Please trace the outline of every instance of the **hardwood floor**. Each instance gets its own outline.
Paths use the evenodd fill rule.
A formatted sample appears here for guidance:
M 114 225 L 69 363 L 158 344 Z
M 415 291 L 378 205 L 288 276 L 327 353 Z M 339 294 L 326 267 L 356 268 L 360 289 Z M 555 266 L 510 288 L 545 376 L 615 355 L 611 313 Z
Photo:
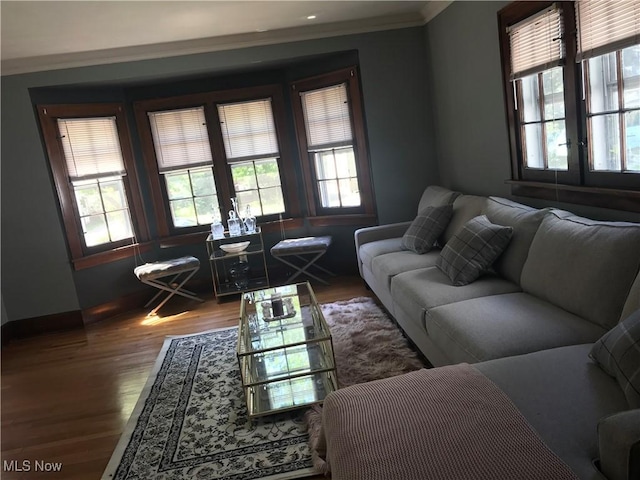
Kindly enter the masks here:
M 146 311 L 139 310 L 88 326 L 84 329 L 45 335 L 14 341 L 2 347 L 1 382 L 1 442 L 3 467 L 0 475 L 1 479 L 54 479 L 87 480 L 100 478 L 145 383 L 166 336 L 194 333 L 211 329 L 236 325 L 239 309 L 239 300 L 235 299 L 218 304 L 210 295 L 203 304 L 175 297 L 159 312 L 161 317 L 150 321 L 145 318 Z M 320 303 L 362 296 L 372 296 L 359 277 L 338 277 L 327 287 L 313 285 Z M 62 464 L 60 472 L 34 472 L 36 461 Z M 6 471 L 6 462 L 17 461 L 19 467 L 27 467 L 27 460 L 31 468 L 28 472 Z

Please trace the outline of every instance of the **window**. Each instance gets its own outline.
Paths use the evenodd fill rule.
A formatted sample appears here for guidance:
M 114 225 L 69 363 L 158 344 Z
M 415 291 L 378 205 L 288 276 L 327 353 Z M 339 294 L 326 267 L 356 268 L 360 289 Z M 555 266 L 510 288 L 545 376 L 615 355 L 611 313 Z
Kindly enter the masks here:
M 279 149 L 270 98 L 252 101 L 217 105 L 227 161 L 230 166 L 234 189 L 239 205 L 250 205 L 252 214 L 259 216 L 278 214 L 285 212 L 284 199 L 278 162 Z
M 93 254 L 101 254 L 105 258 L 120 258 L 128 253 L 122 250 L 109 256 L 104 254 L 136 243 L 136 238 L 146 240 L 148 236 L 145 225 L 124 115 L 121 105 L 103 104 L 99 105 L 54 105 L 37 107 L 63 214 L 71 254 L 77 269 L 94 263 L 85 259 Z
M 355 214 L 365 217 L 374 216 L 374 208 L 364 127 L 363 115 L 357 74 L 355 67 L 330 74 L 296 82 L 292 85 L 294 109 L 300 153 L 303 164 L 310 213 L 312 217 Z
M 217 92 L 138 102 L 134 105 L 146 163 L 149 171 L 160 237 L 167 237 L 206 231 L 214 219 L 219 218 L 226 222 L 226 212 L 232 209 L 231 198 L 236 197 L 242 214 L 248 205 L 263 226 L 267 222 L 299 215 L 300 210 L 290 189 L 295 187 L 295 174 L 289 155 L 281 147 L 280 135 L 284 128 L 284 104 L 281 91 L 276 85 Z
M 579 2 L 516 2 L 499 11 L 499 19 L 507 114 L 510 131 L 514 193 L 624 209 L 637 209 L 629 199 L 639 197 L 632 191 L 640 189 L 640 28 L 640 5 L 636 2 L 596 1 L 584 0 Z
M 221 219 L 213 172 L 213 160 L 209 143 L 203 107 L 148 113 L 153 139 L 159 174 L 163 177 L 173 226 L 177 228 L 211 224 L 215 218 Z

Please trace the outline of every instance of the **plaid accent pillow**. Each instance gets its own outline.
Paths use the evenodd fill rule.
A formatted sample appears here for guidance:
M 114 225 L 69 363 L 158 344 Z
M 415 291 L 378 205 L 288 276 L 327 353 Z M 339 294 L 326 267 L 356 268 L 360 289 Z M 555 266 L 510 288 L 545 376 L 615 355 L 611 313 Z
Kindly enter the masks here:
M 606 333 L 593 345 L 590 356 L 604 371 L 615 378 L 622 389 L 629 404 L 633 408 L 640 408 L 640 308 Z
M 488 269 L 508 245 L 512 235 L 512 227 L 498 225 L 491 223 L 484 214 L 470 219 L 444 246 L 436 263 L 437 267 L 450 278 L 454 286 L 461 286 L 466 285 L 476 280 L 484 270 Z
M 453 212 L 453 207 L 451 203 L 443 206 L 431 207 L 427 207 L 418 214 L 407 230 L 402 239 L 402 248 L 405 250 L 410 250 L 416 253 L 421 254 L 427 253 L 433 246 L 438 238 L 448 225 Z

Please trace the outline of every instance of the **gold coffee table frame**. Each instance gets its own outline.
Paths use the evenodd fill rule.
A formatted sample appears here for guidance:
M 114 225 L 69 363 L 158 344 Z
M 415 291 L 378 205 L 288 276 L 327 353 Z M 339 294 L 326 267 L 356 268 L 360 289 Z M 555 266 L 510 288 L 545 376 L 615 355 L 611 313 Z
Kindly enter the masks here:
M 242 294 L 237 351 L 241 376 L 249 417 L 253 418 L 278 412 L 302 408 L 322 402 L 328 393 L 337 390 L 338 385 L 331 333 L 310 284 L 307 282 L 248 292 Z M 284 304 L 283 315 L 272 317 L 272 310 L 266 309 L 273 293 L 280 293 Z

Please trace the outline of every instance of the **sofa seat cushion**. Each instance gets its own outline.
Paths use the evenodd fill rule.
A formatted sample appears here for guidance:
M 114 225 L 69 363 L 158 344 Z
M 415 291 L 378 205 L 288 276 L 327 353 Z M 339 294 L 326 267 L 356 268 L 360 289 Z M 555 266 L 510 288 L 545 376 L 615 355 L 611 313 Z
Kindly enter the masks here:
M 527 353 L 562 346 L 596 342 L 605 332 L 603 328 L 574 315 L 526 293 L 511 293 L 507 294 L 487 296 L 436 307 L 427 311 L 425 325 L 428 334 L 439 347 L 448 354 L 452 363 L 466 362 L 471 363 Z
M 640 267 L 640 224 L 617 222 L 601 222 L 574 216 L 561 218 L 550 212 L 543 220 L 534 237 L 521 276 L 521 285 L 524 291 L 608 329 L 613 328 L 619 321 L 628 295 Z
M 453 286 L 449 278 L 439 269 L 435 267 L 414 270 L 396 275 L 391 281 L 391 291 L 395 306 L 399 305 L 407 314 L 422 323 L 424 319 L 424 311 L 442 305 L 483 296 L 500 294 L 521 291 L 518 286 L 497 276 L 489 275 L 485 276 L 473 283 L 463 286 Z
M 440 253 L 440 249 L 435 249 L 422 255 L 407 251 L 395 252 L 377 256 L 372 261 L 371 268 L 372 272 L 381 283 L 384 281 L 389 288 L 392 278 L 398 274 L 418 269 L 435 266 Z
M 379 240 L 363 244 L 359 250 L 359 256 L 362 262 L 367 268 L 372 269 L 372 260 L 377 256 L 393 252 L 402 252 L 402 237 Z
M 588 356 L 592 344 L 563 347 L 512 357 L 493 360 L 473 365 L 495 383 L 502 391 L 506 393 L 547 445 L 582 479 L 604 480 L 592 463 L 598 456 L 597 435 L 597 424 L 602 417 L 628 409 L 624 396 L 616 381 L 601 370 Z

